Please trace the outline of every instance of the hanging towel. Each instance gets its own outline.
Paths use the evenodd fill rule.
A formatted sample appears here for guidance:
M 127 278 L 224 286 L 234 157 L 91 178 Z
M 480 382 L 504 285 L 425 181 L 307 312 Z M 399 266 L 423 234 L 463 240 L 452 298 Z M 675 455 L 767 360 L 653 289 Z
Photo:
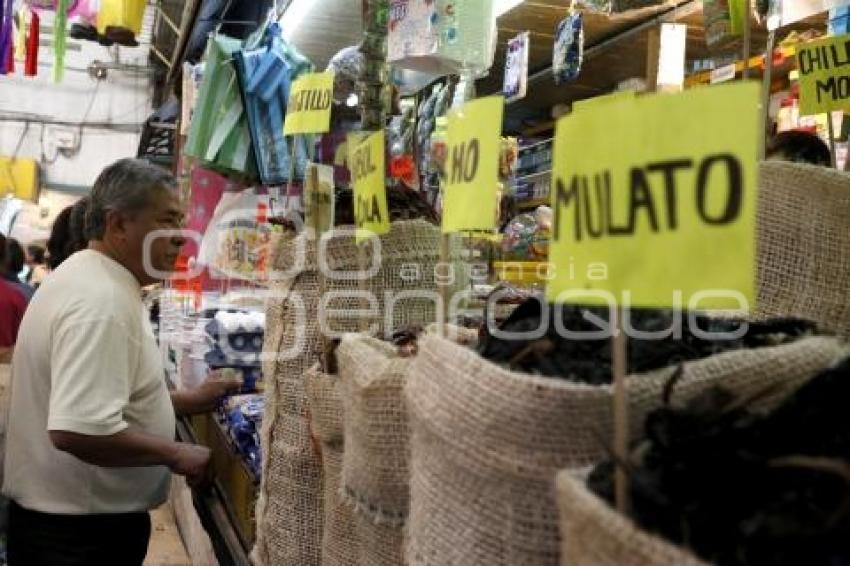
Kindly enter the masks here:
M 291 142 L 283 137 L 283 125 L 291 83 L 301 74 L 311 68 L 309 62 L 284 43 L 279 25 L 274 23 L 266 29 L 259 44 L 254 48 L 243 49 L 235 54 L 235 61 L 254 149 L 257 166 L 263 185 L 280 185 L 290 180 L 291 158 Z M 294 179 L 303 178 L 307 157 L 307 146 L 304 137 L 296 137 Z
M 70 0 L 58 0 L 54 23 L 54 55 L 53 78 L 54 82 L 61 83 L 64 75 L 67 25 L 67 8 Z
M 0 74 L 7 74 L 8 61 L 12 54 L 13 42 L 12 44 L 13 10 L 14 0 L 0 0 L 0 8 L 2 8 L 2 12 L 0 12 L 0 38 Z
M 24 72 L 25 76 L 33 77 L 37 76 L 39 41 L 39 31 L 40 19 L 37 13 L 31 11 L 29 31 L 26 40 L 26 48 L 25 67 Z

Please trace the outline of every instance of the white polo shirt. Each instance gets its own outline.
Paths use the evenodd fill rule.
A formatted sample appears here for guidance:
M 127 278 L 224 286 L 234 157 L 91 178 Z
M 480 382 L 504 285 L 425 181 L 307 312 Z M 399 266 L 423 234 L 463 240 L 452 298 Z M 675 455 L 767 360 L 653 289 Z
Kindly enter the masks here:
M 43 282 L 29 305 L 21 325 L 13 360 L 11 395 L 8 416 L 3 493 L 27 509 L 48 513 L 69 514 L 120 513 L 145 511 L 161 505 L 167 498 L 170 474 L 166 467 L 108 468 L 93 466 L 55 448 L 49 439 L 48 430 L 67 431 L 91 436 L 112 435 L 129 428 L 173 440 L 175 432 L 175 415 L 164 377 L 161 358 L 140 294 L 140 284 L 126 268 L 99 252 L 86 250 L 71 256 Z

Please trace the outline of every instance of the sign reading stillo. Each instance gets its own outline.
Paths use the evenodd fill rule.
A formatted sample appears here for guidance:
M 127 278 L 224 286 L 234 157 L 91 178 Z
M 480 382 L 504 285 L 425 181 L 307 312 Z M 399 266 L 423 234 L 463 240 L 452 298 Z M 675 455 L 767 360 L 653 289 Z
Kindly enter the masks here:
M 348 136 L 349 154 L 348 165 L 354 185 L 356 237 L 357 244 L 368 239 L 372 234 L 381 235 L 389 232 L 390 225 L 385 183 L 385 135 L 383 130 L 369 134 L 353 133 Z
M 843 35 L 810 42 L 797 47 L 797 55 L 800 89 L 800 115 L 818 114 L 836 110 L 850 110 L 850 35 Z
M 753 307 L 755 296 L 755 238 L 760 124 L 759 84 L 740 83 L 690 91 L 681 94 L 648 96 L 587 107 L 558 120 L 555 137 L 552 205 L 554 214 L 550 260 L 554 265 L 554 276 L 546 287 L 549 301 L 594 304 L 618 303 L 625 306 L 717 309 Z
M 286 116 L 284 123 L 284 136 L 328 132 L 330 128 L 330 121 L 333 97 L 334 79 L 334 72 L 306 74 L 295 81 L 291 87 Z
M 493 231 L 497 224 L 499 151 L 504 101 L 503 96 L 491 96 L 464 104 L 460 109 L 451 112 L 448 118 L 447 135 L 447 160 L 444 190 L 442 230 L 444 234 L 467 231 Z

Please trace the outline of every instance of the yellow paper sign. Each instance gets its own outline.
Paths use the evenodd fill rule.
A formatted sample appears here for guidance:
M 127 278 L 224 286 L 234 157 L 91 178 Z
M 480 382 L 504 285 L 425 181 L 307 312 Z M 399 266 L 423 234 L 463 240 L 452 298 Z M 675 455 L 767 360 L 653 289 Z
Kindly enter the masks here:
M 546 287 L 549 301 L 583 304 L 616 304 L 639 307 L 668 307 L 694 309 L 751 309 L 755 299 L 755 221 L 757 205 L 757 161 L 760 135 L 759 84 L 739 83 L 666 95 L 654 95 L 587 108 L 559 120 L 556 127 L 552 197 L 554 217 L 549 260 L 554 263 L 553 278 Z
M 34 159 L 15 159 L 0 157 L 0 197 L 10 195 L 23 200 L 37 201 L 39 192 L 39 184 L 38 167 Z
M 636 95 L 635 91 L 631 90 L 626 90 L 577 101 L 573 105 L 573 110 L 574 112 L 602 104 L 607 104 L 621 101 L 634 99 Z
M 291 88 L 284 125 L 284 135 L 292 135 L 318 133 L 324 133 L 329 131 L 333 96 L 334 80 L 334 72 L 306 74 L 295 81 Z
M 389 233 L 390 225 L 385 186 L 385 136 L 383 130 L 366 136 L 356 133 L 350 134 L 348 138 L 349 152 L 348 166 L 354 183 L 356 236 L 357 243 L 367 240 L 371 235 L 379 235 Z
M 492 96 L 468 103 L 449 114 L 447 130 L 447 152 L 446 178 L 444 185 L 442 232 L 446 234 L 465 231 L 491 231 L 496 227 L 498 199 L 498 171 L 500 140 L 504 102 L 503 96 Z
M 334 167 L 310 162 L 307 166 L 307 173 L 305 177 L 305 225 L 314 228 L 319 235 L 332 229 L 334 225 L 335 203 L 334 180 Z
M 800 115 L 811 115 L 836 110 L 850 110 L 850 34 L 810 42 L 797 47 L 797 56 L 800 90 Z

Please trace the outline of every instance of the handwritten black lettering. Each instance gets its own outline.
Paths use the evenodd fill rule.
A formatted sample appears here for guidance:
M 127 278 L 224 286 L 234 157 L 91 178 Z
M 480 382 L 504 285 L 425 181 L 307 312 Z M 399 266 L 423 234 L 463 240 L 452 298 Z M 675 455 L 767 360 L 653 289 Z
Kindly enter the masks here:
M 697 207 L 700 217 L 707 225 L 725 225 L 734 222 L 740 215 L 743 197 L 743 169 L 741 164 L 732 154 L 720 154 L 706 158 L 702 163 L 699 169 L 697 184 Z M 716 166 L 725 167 L 727 182 L 727 188 L 726 202 L 722 214 L 717 217 L 712 217 L 708 210 L 708 203 L 709 181 L 712 170 Z

